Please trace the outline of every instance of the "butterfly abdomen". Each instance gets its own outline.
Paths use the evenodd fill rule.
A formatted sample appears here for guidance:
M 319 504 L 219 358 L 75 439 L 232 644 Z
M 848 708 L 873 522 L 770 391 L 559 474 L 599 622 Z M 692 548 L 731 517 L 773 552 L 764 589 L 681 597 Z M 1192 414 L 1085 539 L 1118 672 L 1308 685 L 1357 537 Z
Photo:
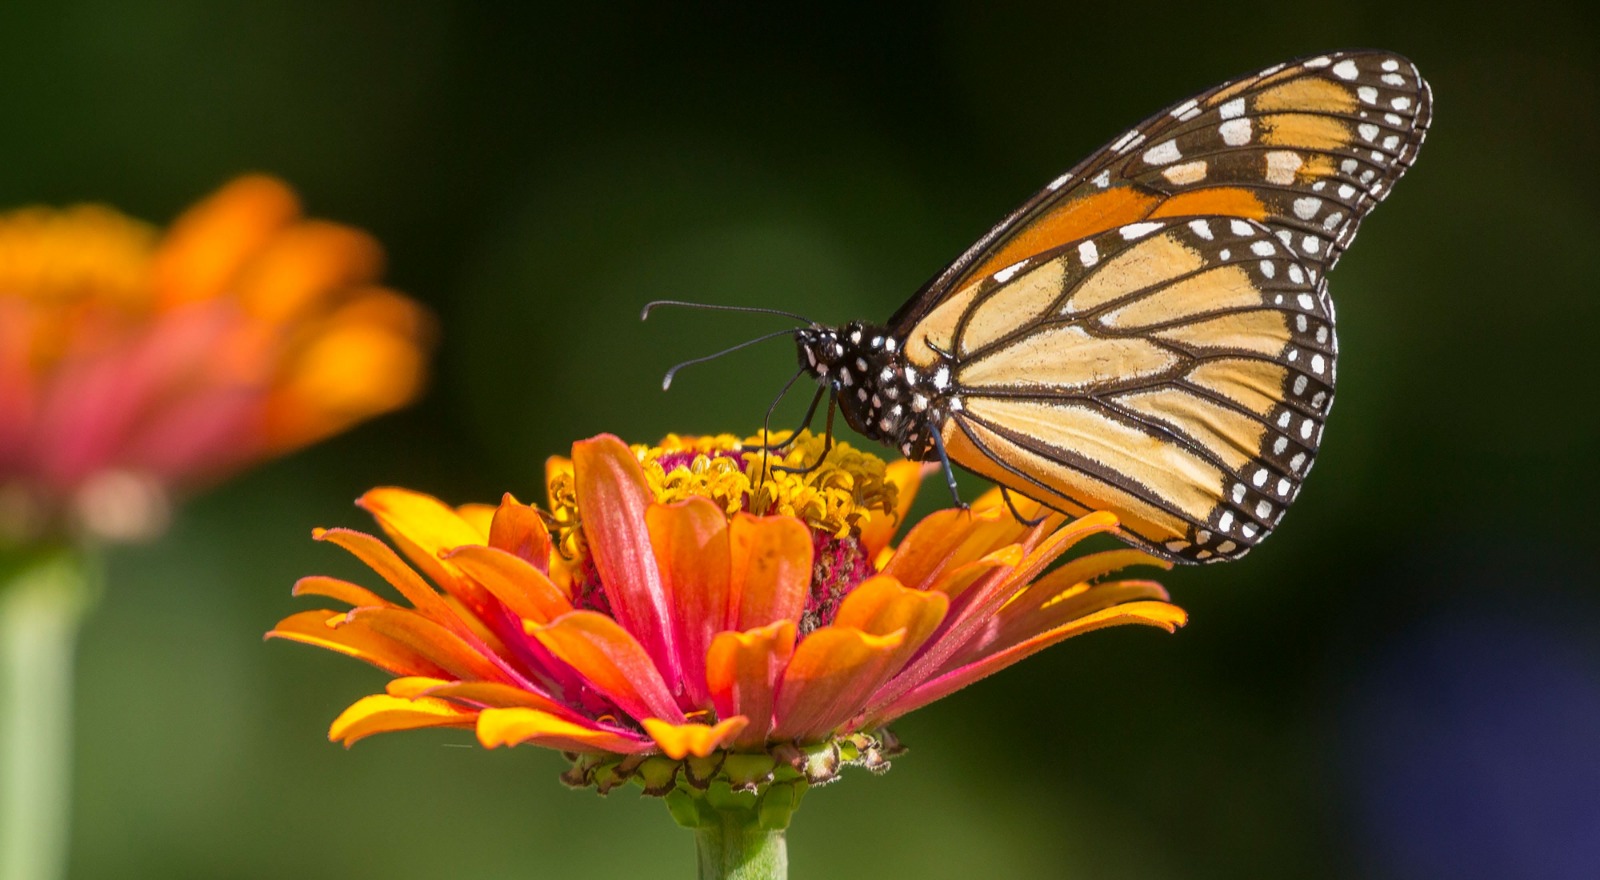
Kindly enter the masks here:
M 847 424 L 867 438 L 889 445 L 915 461 L 935 457 L 934 435 L 943 425 L 949 413 L 952 370 L 943 363 L 928 369 L 911 365 L 903 355 L 903 341 L 881 326 L 855 322 L 835 328 L 819 326 L 800 330 L 796 337 L 800 366 L 830 389 Z

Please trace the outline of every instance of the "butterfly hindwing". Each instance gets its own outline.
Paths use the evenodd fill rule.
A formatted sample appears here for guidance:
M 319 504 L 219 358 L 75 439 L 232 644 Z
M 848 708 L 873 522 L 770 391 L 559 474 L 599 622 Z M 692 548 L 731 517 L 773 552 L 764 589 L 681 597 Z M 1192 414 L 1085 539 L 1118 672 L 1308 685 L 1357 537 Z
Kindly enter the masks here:
M 1116 510 L 1131 538 L 1163 555 L 1199 562 L 1241 555 L 1274 528 L 1312 464 L 1332 395 L 1336 352 L 1331 305 L 1308 265 L 1261 223 L 1229 217 L 1206 216 L 1137 222 L 1052 249 L 973 284 L 929 313 L 906 341 L 906 358 L 921 370 L 953 361 L 956 390 L 941 437 L 953 461 L 1065 511 Z

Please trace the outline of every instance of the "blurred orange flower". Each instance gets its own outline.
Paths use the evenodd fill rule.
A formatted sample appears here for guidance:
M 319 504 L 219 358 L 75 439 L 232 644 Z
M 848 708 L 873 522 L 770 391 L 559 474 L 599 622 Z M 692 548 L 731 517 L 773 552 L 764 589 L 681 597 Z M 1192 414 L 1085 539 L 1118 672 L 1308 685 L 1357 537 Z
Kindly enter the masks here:
M 159 529 L 168 493 L 208 482 L 255 461 L 305 445 L 413 400 L 423 380 L 431 322 L 418 303 L 377 285 L 383 261 L 380 245 L 363 230 L 303 216 L 295 193 L 274 178 L 250 175 L 235 180 L 179 217 L 165 234 L 106 207 L 28 208 L 0 215 L 0 538 L 27 539 L 53 528 L 74 527 L 114 538 L 140 537 Z
M 1019 523 L 993 492 L 968 509 L 940 510 L 917 523 L 896 548 L 889 544 L 922 479 L 922 464 L 888 464 L 837 442 L 825 462 L 803 473 L 763 470 L 764 456 L 729 437 L 670 438 L 658 447 L 631 447 L 603 434 L 575 444 L 571 460 L 553 459 L 547 473 L 551 509 L 543 512 L 507 496 L 499 505 L 453 508 L 431 497 L 397 488 L 375 489 L 359 499 L 400 553 L 375 537 L 347 529 L 316 530 L 315 538 L 342 546 L 378 572 L 405 602 L 394 602 L 355 584 L 320 575 L 300 580 L 294 591 L 353 605 L 350 611 L 316 610 L 290 615 L 269 634 L 353 655 L 395 675 L 385 693 L 361 698 L 333 723 L 329 737 L 349 744 L 374 733 L 429 727 L 470 728 L 485 747 L 531 743 L 578 754 L 569 782 L 610 787 L 659 756 L 673 762 L 719 754 L 752 785 L 786 765 L 818 783 L 851 761 L 877 765 L 894 744 L 881 725 L 1071 636 L 1109 625 L 1140 623 L 1173 630 L 1187 619 L 1155 582 L 1100 579 L 1127 565 L 1166 565 L 1135 549 L 1093 553 L 1048 570 L 1073 544 L 1118 526 L 1112 514 L 1094 513 L 1071 522 L 1052 511 L 1035 527 Z M 803 435 L 769 464 L 804 467 L 821 453 L 821 438 Z M 676 770 L 653 778 L 669 790 Z M 764 758 L 740 765 L 732 756 Z

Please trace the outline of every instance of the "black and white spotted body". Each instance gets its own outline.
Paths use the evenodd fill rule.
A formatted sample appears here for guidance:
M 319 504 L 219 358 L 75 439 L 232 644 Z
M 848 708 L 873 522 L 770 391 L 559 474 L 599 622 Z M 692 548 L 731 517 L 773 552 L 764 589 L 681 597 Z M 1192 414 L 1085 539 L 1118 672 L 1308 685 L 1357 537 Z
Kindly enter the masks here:
M 902 355 L 903 343 L 883 327 L 856 321 L 839 327 L 813 326 L 796 332 L 799 366 L 830 391 L 847 423 L 865 437 L 895 448 L 911 460 L 936 459 L 935 433 L 942 427 L 952 408 L 959 408 L 959 401 L 951 395 L 951 368 L 943 363 L 930 372 L 909 364 Z

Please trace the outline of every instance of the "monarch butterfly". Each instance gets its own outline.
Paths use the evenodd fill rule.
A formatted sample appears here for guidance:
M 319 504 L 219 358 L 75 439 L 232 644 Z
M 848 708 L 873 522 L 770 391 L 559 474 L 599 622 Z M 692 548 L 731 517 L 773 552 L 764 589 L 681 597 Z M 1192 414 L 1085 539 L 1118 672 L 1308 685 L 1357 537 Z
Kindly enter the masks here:
M 1360 222 L 1415 160 L 1431 116 L 1431 91 L 1411 62 L 1390 52 L 1336 52 L 1279 64 L 1184 100 L 1120 136 L 1030 198 L 925 285 L 885 324 L 814 325 L 772 335 L 794 335 L 802 374 L 814 377 L 831 400 L 852 428 L 917 460 L 952 462 L 1062 512 L 1113 511 L 1128 541 L 1175 562 L 1210 562 L 1240 557 L 1275 528 L 1311 468 L 1333 397 L 1337 348 L 1326 274 L 1352 240 Z

